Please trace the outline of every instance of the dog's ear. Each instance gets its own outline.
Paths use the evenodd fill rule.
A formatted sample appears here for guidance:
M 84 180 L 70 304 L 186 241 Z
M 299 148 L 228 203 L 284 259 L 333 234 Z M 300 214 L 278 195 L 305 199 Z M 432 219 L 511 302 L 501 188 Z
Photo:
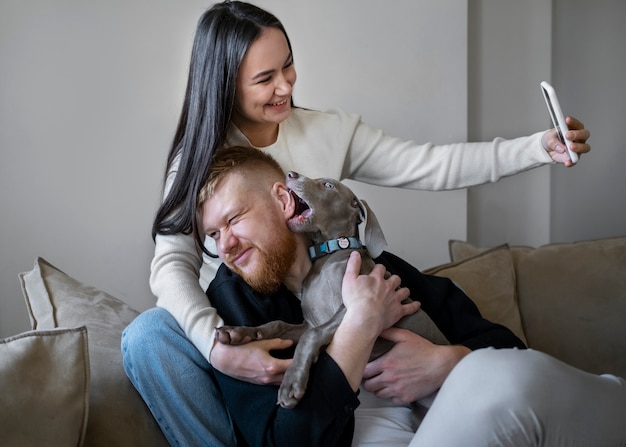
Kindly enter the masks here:
M 358 227 L 359 229 L 359 238 L 368 251 L 371 257 L 374 258 L 380 256 L 387 245 L 382 229 L 375 215 L 367 203 L 363 200 L 359 200 L 359 206 L 361 213 L 361 222 Z

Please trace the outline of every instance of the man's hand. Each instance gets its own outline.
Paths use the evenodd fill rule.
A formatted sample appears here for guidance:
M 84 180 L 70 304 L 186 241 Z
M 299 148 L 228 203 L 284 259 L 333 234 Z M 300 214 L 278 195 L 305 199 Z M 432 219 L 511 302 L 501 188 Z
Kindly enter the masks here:
M 389 352 L 377 359 L 367 364 L 364 374 L 364 388 L 381 398 L 389 398 L 396 403 L 408 403 L 430 395 L 439 389 L 453 368 L 470 350 L 463 346 L 444 346 L 436 345 L 424 338 L 408 330 L 396 328 L 389 328 L 381 333 L 381 337 L 396 343 Z
M 360 275 L 361 261 L 361 256 L 356 250 L 350 254 L 342 284 L 342 296 L 346 311 L 342 321 L 335 333 L 332 341 L 327 348 L 327 352 L 339 366 L 353 390 L 357 390 L 363 378 L 363 372 L 368 360 L 375 341 L 382 330 L 392 325 L 403 316 L 415 312 L 419 309 L 419 303 L 404 304 L 401 302 L 409 296 L 409 289 L 400 287 L 400 278 L 396 276 L 385 277 L 385 268 L 381 265 L 376 265 L 368 275 Z
M 228 345 L 220 343 L 215 343 L 210 356 L 212 366 L 223 373 L 237 379 L 256 384 L 280 384 L 286 370 L 291 365 L 292 359 L 278 359 L 270 355 L 270 350 L 280 350 L 288 348 L 294 343 L 290 340 L 276 339 L 270 339 L 251 342 L 243 345 Z
M 342 284 L 342 294 L 343 302 L 346 308 L 346 314 L 343 320 L 355 318 L 357 324 L 367 328 L 367 332 L 375 338 L 382 330 L 394 325 L 401 317 L 417 312 L 421 304 L 415 301 L 404 304 L 404 300 L 409 297 L 410 291 L 405 287 L 400 287 L 401 281 L 397 275 L 392 275 L 386 278 L 386 271 L 383 265 L 377 263 L 368 275 L 361 275 L 360 270 L 362 261 L 360 255 L 357 251 L 353 251 L 348 260 Z

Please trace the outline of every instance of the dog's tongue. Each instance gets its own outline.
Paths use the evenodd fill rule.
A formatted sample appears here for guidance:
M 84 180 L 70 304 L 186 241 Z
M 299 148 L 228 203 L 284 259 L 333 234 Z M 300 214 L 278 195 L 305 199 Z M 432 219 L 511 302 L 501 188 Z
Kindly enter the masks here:
M 307 203 L 302 200 L 293 190 L 289 190 L 290 194 L 291 194 L 295 201 L 296 205 L 294 213 L 294 216 L 302 215 L 304 212 L 310 209 Z

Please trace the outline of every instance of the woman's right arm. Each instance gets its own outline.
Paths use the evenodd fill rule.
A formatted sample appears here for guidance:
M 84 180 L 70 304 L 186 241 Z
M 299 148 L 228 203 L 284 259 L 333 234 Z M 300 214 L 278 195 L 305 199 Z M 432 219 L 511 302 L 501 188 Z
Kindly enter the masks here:
M 157 300 L 157 306 L 165 309 L 173 316 L 187 337 L 209 362 L 214 342 L 215 329 L 224 323 L 207 298 L 205 290 L 213 279 L 220 264 L 219 260 L 203 256 L 197 249 L 194 237 L 190 234 L 179 233 L 172 235 L 156 234 L 155 239 L 155 250 L 151 264 L 150 287 Z M 171 163 L 165 181 L 163 197 L 167 196 L 175 180 L 180 162 L 180 152 Z
M 204 289 L 213 278 L 220 261 L 209 259 L 204 260 L 197 250 L 193 236 L 180 233 L 175 235 L 157 235 L 155 239 L 155 253 L 151 264 L 150 285 L 152 291 L 157 298 L 157 306 L 164 308 L 174 317 L 189 339 L 208 361 L 213 345 L 215 328 L 223 324 L 222 320 L 212 306 L 207 297 Z

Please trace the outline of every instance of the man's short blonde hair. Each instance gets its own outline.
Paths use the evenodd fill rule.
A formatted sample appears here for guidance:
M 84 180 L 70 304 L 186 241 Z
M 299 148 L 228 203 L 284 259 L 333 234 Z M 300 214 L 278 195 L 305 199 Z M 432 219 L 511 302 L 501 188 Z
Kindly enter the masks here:
M 284 171 L 275 159 L 270 155 L 259 149 L 239 146 L 234 146 L 216 151 L 210 165 L 209 172 L 207 180 L 199 192 L 197 199 L 197 206 L 201 207 L 204 202 L 213 195 L 219 180 L 229 173 L 244 169 L 260 170 L 275 174 L 277 178 L 284 179 L 285 175 Z

